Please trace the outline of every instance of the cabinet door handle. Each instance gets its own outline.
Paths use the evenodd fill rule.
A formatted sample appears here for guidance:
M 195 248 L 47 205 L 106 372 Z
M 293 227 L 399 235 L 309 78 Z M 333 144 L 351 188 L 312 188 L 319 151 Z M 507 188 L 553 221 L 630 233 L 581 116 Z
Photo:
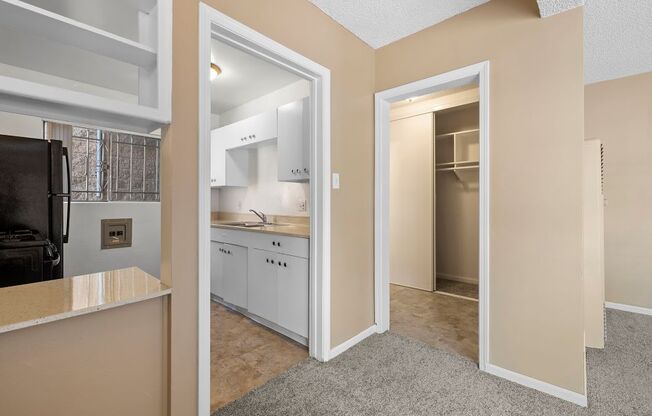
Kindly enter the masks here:
M 276 242 L 274 240 L 273 242 L 273 246 L 276 246 Z
M 287 263 L 285 261 L 284 263 L 284 267 L 287 267 Z
M 278 262 L 278 266 L 281 267 L 282 267 L 282 266 L 281 262 Z
M 281 245 L 281 243 L 279 242 L 277 242 L 277 246 L 280 247 Z
M 266 259 L 266 262 L 269 263 L 269 259 Z
M 271 260 L 271 264 L 274 264 L 274 260 Z

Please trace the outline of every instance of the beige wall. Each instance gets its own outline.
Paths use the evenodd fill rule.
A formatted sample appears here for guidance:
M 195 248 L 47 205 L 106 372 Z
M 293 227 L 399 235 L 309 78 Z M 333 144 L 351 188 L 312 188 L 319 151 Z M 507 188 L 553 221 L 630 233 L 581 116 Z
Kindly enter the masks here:
M 54 416 L 81 415 L 106 416 L 159 416 L 167 414 L 168 380 L 167 366 L 168 330 L 166 319 L 167 299 L 157 298 L 151 300 L 10 332 L 0 335 L 0 414 L 16 416 L 50 415 Z
M 341 174 L 341 189 L 332 192 L 332 286 L 331 342 L 334 347 L 373 324 L 373 122 L 374 54 L 373 50 L 305 0 L 209 0 L 209 4 L 231 17 L 330 69 L 332 78 L 331 132 L 332 136 L 332 170 Z M 162 149 L 162 280 L 173 285 L 171 365 L 172 415 L 196 414 L 197 332 L 197 186 L 197 118 L 198 0 L 174 0 L 173 122 L 165 134 Z
M 494 0 L 481 6 L 378 50 L 376 54 L 376 90 L 382 90 L 486 60 L 491 60 L 490 135 L 491 139 L 490 324 L 490 363 L 579 393 L 585 393 L 585 371 L 581 266 L 582 254 L 582 220 L 581 175 L 583 128 L 583 20 L 581 8 L 540 20 L 536 1 Z
M 605 220 L 605 257 L 606 301 L 648 308 L 652 308 L 652 218 L 652 102 L 652 71 L 644 74 L 588 85 L 585 89 L 585 134 L 587 138 L 598 138 L 605 146 L 605 173 L 604 190 L 607 203 L 604 210 Z

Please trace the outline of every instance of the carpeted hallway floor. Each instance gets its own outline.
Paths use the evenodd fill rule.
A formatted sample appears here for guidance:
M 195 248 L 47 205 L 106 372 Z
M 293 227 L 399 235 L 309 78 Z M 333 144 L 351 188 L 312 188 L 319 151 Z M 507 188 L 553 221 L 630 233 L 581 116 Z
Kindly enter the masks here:
M 417 341 L 390 333 L 373 336 L 330 362 L 323 365 L 313 360 L 305 361 L 240 399 L 221 409 L 215 415 L 488 415 L 652 415 L 652 317 L 609 310 L 607 314 L 608 326 L 608 347 L 604 350 L 590 350 L 588 355 L 589 407 L 585 409 L 544 394 L 480 372 L 473 362 L 451 352 L 433 348 Z

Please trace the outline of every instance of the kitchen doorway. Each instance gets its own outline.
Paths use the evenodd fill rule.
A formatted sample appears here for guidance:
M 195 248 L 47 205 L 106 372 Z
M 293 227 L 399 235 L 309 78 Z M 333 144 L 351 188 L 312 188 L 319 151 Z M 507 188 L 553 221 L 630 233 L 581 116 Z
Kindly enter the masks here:
M 375 153 L 376 184 L 375 215 L 375 286 L 376 322 L 381 333 L 390 330 L 390 291 L 394 307 L 394 298 L 416 302 L 423 302 L 419 295 L 439 296 L 447 302 L 463 301 L 473 303 L 477 309 L 467 311 L 469 315 L 476 314 L 477 326 L 468 331 L 471 335 L 477 331 L 477 361 L 480 369 L 485 371 L 488 358 L 489 293 L 489 136 L 488 119 L 489 107 L 489 62 L 484 62 L 377 93 L 375 97 L 376 122 Z M 477 95 L 478 128 L 447 132 L 453 134 L 441 135 L 443 155 L 448 147 L 452 156 L 445 161 L 435 154 L 435 111 L 445 108 L 434 106 L 431 113 L 424 111 L 421 116 L 405 118 L 400 129 L 414 131 L 407 136 L 414 137 L 413 132 L 430 130 L 431 134 L 425 133 L 422 141 L 425 146 L 430 146 L 431 152 L 411 152 L 421 157 L 423 163 L 406 165 L 424 180 L 418 192 L 414 189 L 410 193 L 423 199 L 418 204 L 424 215 L 433 215 L 428 220 L 431 225 L 435 225 L 434 171 L 447 169 L 458 178 L 469 174 L 472 168 L 477 171 L 477 240 L 478 302 L 432 293 L 436 288 L 436 262 L 433 253 L 436 242 L 431 228 L 419 233 L 422 237 L 414 247 L 393 247 L 392 241 L 400 232 L 392 220 L 392 206 L 390 192 L 392 181 L 397 177 L 390 174 L 390 165 L 400 160 L 390 153 L 392 132 L 396 133 L 396 125 L 392 125 L 392 105 L 396 103 L 418 101 L 418 97 L 434 97 L 453 92 L 460 96 L 468 95 L 473 89 Z M 390 260 L 398 250 L 408 257 L 421 253 L 422 257 L 430 256 L 433 262 L 421 261 L 424 270 L 406 272 L 404 285 L 423 289 L 414 293 L 403 293 L 415 289 L 389 284 L 393 280 Z M 473 155 L 465 154 L 461 159 L 454 156 L 455 146 L 449 137 L 459 136 L 460 143 L 475 141 Z M 404 265 L 409 268 L 414 268 L 414 262 L 408 260 Z M 473 104 L 473 100 L 458 102 L 462 106 Z M 418 281 L 411 282 L 408 275 L 419 276 Z M 460 146 L 458 150 L 468 152 L 470 146 Z M 408 143 L 402 150 L 408 152 L 413 151 Z M 415 227 L 412 231 L 417 232 L 421 228 Z
M 307 334 L 308 354 L 319 361 L 327 361 L 330 353 L 330 90 L 330 70 L 277 43 L 204 4 L 200 4 L 199 103 L 199 249 L 198 261 L 199 269 L 199 304 L 198 369 L 199 377 L 198 414 L 204 416 L 210 413 L 211 391 L 210 385 L 211 373 L 210 357 L 211 341 L 211 269 L 215 264 L 216 252 L 248 260 L 230 262 L 229 273 L 240 273 L 241 269 L 235 266 L 243 264 L 253 271 L 262 260 L 263 268 L 273 264 L 276 271 L 293 268 L 289 261 L 301 256 L 310 259 L 305 267 L 309 276 Z M 229 240 L 216 247 L 211 226 L 211 185 L 217 182 L 221 186 L 232 180 L 239 180 L 236 169 L 233 174 L 221 175 L 211 171 L 211 167 L 218 167 L 222 170 L 229 169 L 228 164 L 241 164 L 242 149 L 216 149 L 212 137 L 215 129 L 211 129 L 211 73 L 218 74 L 223 70 L 211 58 L 211 47 L 216 40 L 229 47 L 273 65 L 305 81 L 310 96 L 287 111 L 296 120 L 297 108 L 305 110 L 309 140 L 305 165 L 288 169 L 288 175 L 309 176 L 309 225 L 310 244 L 306 245 L 289 243 L 285 238 L 265 235 L 263 240 L 242 239 L 231 230 L 226 230 L 220 238 Z M 239 300 L 248 295 L 231 287 L 226 290 L 225 303 L 238 306 Z M 255 133 L 238 136 L 244 147 L 254 146 L 262 135 Z M 210 164 L 216 150 L 229 152 L 224 164 Z M 279 324 L 278 330 L 299 325 L 290 314 L 285 314 L 286 321 Z M 270 309 L 268 304 L 261 306 L 260 311 L 253 315 L 260 316 Z M 268 244 L 274 256 L 264 256 L 266 249 L 259 244 Z M 290 338 L 301 331 L 295 330 L 282 334 Z M 269 328 L 275 323 L 268 319 L 261 322 Z M 264 116 L 257 125 L 265 125 Z M 296 274 L 288 273 L 289 278 L 296 278 Z M 264 223 L 264 213 L 258 213 Z M 252 252 L 246 254 L 242 247 Z M 212 311 L 220 315 L 223 311 Z M 231 284 L 223 280 L 223 285 Z

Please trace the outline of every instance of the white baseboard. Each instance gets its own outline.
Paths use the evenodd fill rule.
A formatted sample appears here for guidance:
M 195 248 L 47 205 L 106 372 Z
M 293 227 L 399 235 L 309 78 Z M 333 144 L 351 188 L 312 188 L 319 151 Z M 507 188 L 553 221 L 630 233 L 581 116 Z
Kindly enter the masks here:
M 346 341 L 331 349 L 328 358 L 329 360 L 334 358 L 352 347 L 365 339 L 371 335 L 375 334 L 377 330 L 377 325 L 375 324 L 370 327 L 366 329 L 350 339 Z
M 453 275 L 442 273 L 437 273 L 436 277 L 445 279 L 455 281 L 472 284 L 478 284 L 479 280 L 476 278 L 461 276 Z
M 614 309 L 634 313 L 652 316 L 652 308 L 646 308 L 642 307 L 623 304 L 609 302 L 605 302 L 605 305 L 607 308 Z
M 561 399 L 565 400 L 583 407 L 587 407 L 587 396 L 538 380 L 491 364 L 487 363 L 485 371 L 488 373 L 539 391 Z

